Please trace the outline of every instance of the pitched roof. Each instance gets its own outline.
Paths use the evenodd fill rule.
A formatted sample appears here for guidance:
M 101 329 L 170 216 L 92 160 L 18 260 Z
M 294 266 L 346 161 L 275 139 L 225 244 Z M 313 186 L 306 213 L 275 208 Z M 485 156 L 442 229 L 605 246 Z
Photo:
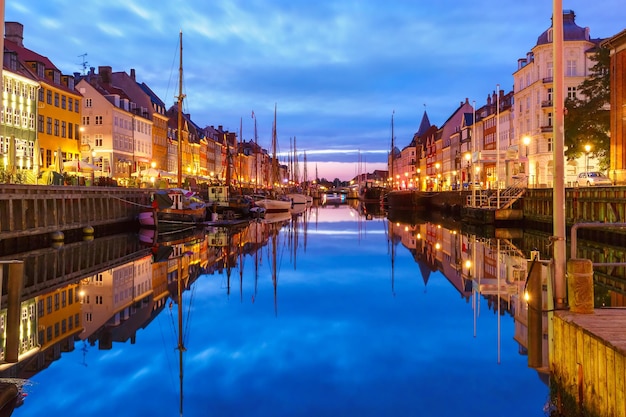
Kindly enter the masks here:
M 46 71 L 52 70 L 62 75 L 61 71 L 46 57 L 20 45 L 10 39 L 4 37 L 4 49 L 7 51 L 14 52 L 21 63 L 32 72 L 33 77 L 40 82 L 47 84 L 74 94 L 78 94 L 77 91 L 71 89 L 62 83 L 57 84 L 44 75 L 42 78 L 37 72 L 29 63 L 34 62 L 42 63 Z
M 421 137 L 431 126 L 431 124 L 427 115 L 428 114 L 425 110 L 418 130 L 416 134 L 417 137 Z

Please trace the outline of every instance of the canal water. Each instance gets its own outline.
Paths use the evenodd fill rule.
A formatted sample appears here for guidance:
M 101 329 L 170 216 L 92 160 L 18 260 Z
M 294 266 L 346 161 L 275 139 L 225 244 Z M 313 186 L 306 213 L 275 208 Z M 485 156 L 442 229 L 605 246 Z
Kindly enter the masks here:
M 209 229 L 206 234 L 186 236 L 154 236 L 144 231 L 130 239 L 142 239 L 146 247 L 122 264 L 95 272 L 68 283 L 75 313 L 66 314 L 70 322 L 55 316 L 56 302 L 49 310 L 45 299 L 66 289 L 62 285 L 50 293 L 42 292 L 36 302 L 46 311 L 39 313 L 39 344 L 46 353 L 19 374 L 28 379 L 25 402 L 13 412 L 16 417 L 49 415 L 80 416 L 389 416 L 492 416 L 523 417 L 548 415 L 549 393 L 548 376 L 529 365 L 522 305 L 518 297 L 525 278 L 524 251 L 514 248 L 514 237 L 495 244 L 492 239 L 464 235 L 452 226 L 426 222 L 415 224 L 389 221 L 383 216 L 346 204 L 311 208 L 297 215 L 226 229 Z M 83 243 L 89 252 L 94 242 Z

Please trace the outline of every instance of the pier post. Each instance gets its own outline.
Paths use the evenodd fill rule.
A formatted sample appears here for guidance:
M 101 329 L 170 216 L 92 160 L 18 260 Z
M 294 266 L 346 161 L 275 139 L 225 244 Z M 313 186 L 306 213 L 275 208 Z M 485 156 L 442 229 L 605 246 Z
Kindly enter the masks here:
M 9 363 L 14 363 L 18 362 L 20 339 L 21 293 L 23 283 L 24 265 L 23 261 L 10 261 L 3 264 L 1 269 L 3 272 L 8 270 L 7 285 L 7 311 L 6 336 L 5 361 Z
M 542 269 L 538 262 L 539 258 L 539 252 L 531 251 L 531 260 L 528 261 L 527 266 L 528 273 L 526 286 L 528 307 L 527 314 L 528 338 L 528 366 L 535 369 L 538 369 L 544 366 L 542 349 L 543 337 L 542 319 L 543 299 L 543 276 Z
M 585 259 L 570 259 L 567 263 L 567 276 L 568 300 L 569 308 L 572 313 L 590 314 L 594 313 L 593 267 L 591 260 Z

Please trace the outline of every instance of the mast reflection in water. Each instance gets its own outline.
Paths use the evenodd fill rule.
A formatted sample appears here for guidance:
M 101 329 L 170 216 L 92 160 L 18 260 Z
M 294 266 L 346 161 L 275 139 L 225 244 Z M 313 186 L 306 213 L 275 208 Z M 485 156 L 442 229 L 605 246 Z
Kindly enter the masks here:
M 409 224 L 391 222 L 369 209 L 366 214 L 348 204 L 330 207 L 316 207 L 275 221 L 255 222 L 231 229 L 212 229 L 185 237 L 168 250 L 173 238 L 143 235 L 148 245 L 126 243 L 128 250 L 118 251 L 116 260 L 99 258 L 116 246 L 97 246 L 100 239 L 46 252 L 49 285 L 33 282 L 31 297 L 40 308 L 37 326 L 40 350 L 21 362 L 13 376 L 28 377 L 34 384 L 24 405 L 15 410 L 14 415 L 162 416 L 179 414 L 227 416 L 413 416 L 543 416 L 549 389 L 537 370 L 529 368 L 523 334 L 514 318 L 521 307 L 517 297 L 526 265 L 512 241 L 500 242 L 500 253 L 492 241 L 431 223 Z M 81 277 L 59 266 L 60 255 L 72 249 L 71 265 L 84 265 Z M 178 368 L 184 351 L 183 369 Z

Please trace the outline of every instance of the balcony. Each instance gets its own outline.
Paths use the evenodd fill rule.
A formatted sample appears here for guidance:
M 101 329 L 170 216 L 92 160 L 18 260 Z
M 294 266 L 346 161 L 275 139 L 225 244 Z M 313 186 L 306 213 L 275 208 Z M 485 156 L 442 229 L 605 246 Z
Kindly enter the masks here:
M 545 100 L 541 102 L 541 107 L 544 108 L 549 108 L 553 107 L 553 101 L 551 100 Z
M 546 77 L 542 79 L 543 84 L 548 84 L 553 83 L 553 77 Z
M 541 130 L 542 133 L 552 133 L 553 131 L 553 127 L 552 125 L 548 125 L 546 126 L 541 126 L 540 130 Z

